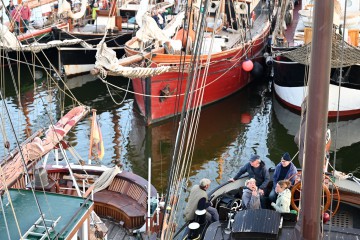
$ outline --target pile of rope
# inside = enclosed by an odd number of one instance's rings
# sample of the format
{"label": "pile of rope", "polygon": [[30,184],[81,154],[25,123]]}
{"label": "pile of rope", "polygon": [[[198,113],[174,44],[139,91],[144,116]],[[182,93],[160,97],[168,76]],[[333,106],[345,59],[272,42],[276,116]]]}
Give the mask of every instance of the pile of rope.
{"label": "pile of rope", "polygon": [[104,78],[108,75],[117,76],[122,76],[130,78],[137,78],[141,77],[143,78],[161,74],[168,71],[172,68],[169,66],[162,66],[154,68],[153,67],[149,68],[139,67],[124,67],[119,64],[119,60],[116,56],[116,52],[106,46],[106,43],[100,43],[97,48],[95,68],[100,71],[100,75]]}
{"label": "pile of rope", "polygon": [[[346,67],[353,65],[360,64],[360,49],[351,45],[344,41],[343,41],[342,37],[338,34],[333,34],[332,48],[331,59],[331,68],[335,68]],[[309,43],[294,50],[285,52],[276,52],[273,56],[283,56],[295,62],[305,65],[309,65],[310,61],[311,43]]]}

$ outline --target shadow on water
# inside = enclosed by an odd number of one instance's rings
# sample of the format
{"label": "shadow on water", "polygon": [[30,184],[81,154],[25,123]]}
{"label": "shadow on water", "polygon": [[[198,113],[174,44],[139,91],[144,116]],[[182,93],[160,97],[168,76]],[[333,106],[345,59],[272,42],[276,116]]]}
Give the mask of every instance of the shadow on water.
{"label": "shadow on water", "polygon": [[[225,181],[234,174],[242,164],[246,163],[251,154],[256,153],[263,155],[265,161],[271,164],[267,158],[266,137],[269,122],[268,118],[271,112],[271,98],[265,95],[263,86],[252,85],[239,92],[219,102],[203,108],[201,114],[191,166],[190,179],[191,177],[190,185],[199,181],[202,177],[207,177],[219,184]],[[138,149],[133,149],[132,156],[139,156],[139,161],[138,166],[145,163],[140,159],[145,159],[150,155],[152,159],[153,184],[164,191],[167,186],[168,176],[168,172],[171,165],[174,144],[177,131],[177,123],[178,119],[172,119],[162,123],[148,127],[144,126],[142,117],[136,112],[134,115],[133,124],[131,128],[134,132],[129,134],[130,142],[134,143],[139,142],[132,145]],[[139,130],[139,123],[141,126],[143,130]],[[143,173],[146,175],[145,168]]]}

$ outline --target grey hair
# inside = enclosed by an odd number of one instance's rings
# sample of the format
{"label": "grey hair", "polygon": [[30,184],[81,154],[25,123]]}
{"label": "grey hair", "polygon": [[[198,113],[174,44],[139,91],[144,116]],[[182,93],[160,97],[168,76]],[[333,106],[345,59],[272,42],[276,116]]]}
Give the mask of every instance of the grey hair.
{"label": "grey hair", "polygon": [[211,182],[212,181],[206,178],[204,178],[200,180],[200,187],[204,187],[210,184]]}
{"label": "grey hair", "polygon": [[254,181],[256,184],[256,180],[253,178],[251,178],[247,180],[246,179],[245,186],[247,186],[249,182]]}

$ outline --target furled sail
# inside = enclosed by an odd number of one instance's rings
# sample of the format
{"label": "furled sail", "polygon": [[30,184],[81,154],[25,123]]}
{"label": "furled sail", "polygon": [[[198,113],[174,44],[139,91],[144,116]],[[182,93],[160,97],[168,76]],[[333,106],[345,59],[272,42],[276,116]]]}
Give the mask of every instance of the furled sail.
{"label": "furled sail", "polygon": [[1,36],[3,36],[0,41],[0,47],[11,50],[18,51],[25,51],[40,52],[41,50],[59,46],[67,46],[71,45],[80,44],[85,48],[93,48],[83,40],[79,39],[60,40],[56,40],[50,41],[46,43],[41,43],[35,42],[31,44],[27,45],[24,45],[20,43],[20,42],[14,34],[10,32],[7,26],[3,25],[0,24],[0,32]]}
{"label": "furled sail", "polygon": [[119,60],[116,56],[116,52],[113,50],[107,47],[105,43],[99,43],[96,55],[96,59],[95,68],[99,70],[102,77],[106,77],[106,75],[118,76],[122,76],[130,78],[143,77],[147,77],[157,75],[166,72],[170,70],[170,66],[162,66],[155,68],[130,67],[125,67],[120,65]]}
{"label": "furled sail", "polygon": [[79,12],[73,13],[72,9],[71,11],[71,6],[69,2],[65,0],[64,2],[63,0],[58,10],[58,16],[70,17],[70,18],[74,19],[78,19],[84,16],[88,2],[87,0],[82,0],[81,3],[81,8]]}
{"label": "furled sail", "polygon": [[[147,77],[158,75],[171,70],[171,66],[162,66],[149,68],[139,67],[126,67],[121,65],[119,59],[117,59],[115,51],[107,47],[105,43],[100,43],[97,48],[96,60],[95,67],[102,77],[106,77],[107,75],[118,76],[122,76],[130,78]],[[180,12],[162,31],[158,26],[154,19],[146,12],[143,16],[143,21],[141,27],[136,34],[139,39],[144,42],[149,41],[155,40],[159,41],[163,43],[174,41],[170,39],[175,33],[181,24],[184,18],[185,14],[184,12]]]}
{"label": "furled sail", "polygon": [[141,41],[146,42],[150,40],[154,40],[162,42],[166,42],[167,41],[173,36],[180,25],[181,25],[184,18],[185,14],[184,12],[179,13],[163,30],[159,28],[156,22],[150,15],[150,13],[146,12],[142,17],[142,23],[140,28],[136,33],[136,37],[141,40]]}

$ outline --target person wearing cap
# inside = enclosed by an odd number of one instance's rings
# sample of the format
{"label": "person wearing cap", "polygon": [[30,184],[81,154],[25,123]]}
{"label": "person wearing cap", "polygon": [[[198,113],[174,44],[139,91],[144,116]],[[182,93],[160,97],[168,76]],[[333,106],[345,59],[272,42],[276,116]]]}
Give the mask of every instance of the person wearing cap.
{"label": "person wearing cap", "polygon": [[264,191],[265,191],[267,186],[270,181],[270,177],[269,172],[265,165],[265,163],[260,160],[260,156],[258,155],[252,155],[248,162],[244,166],[240,168],[239,172],[235,175],[235,177],[229,179],[230,183],[238,179],[242,175],[247,172],[249,174],[249,178],[254,178],[256,181],[256,185],[259,189],[261,195],[264,195]]}
{"label": "person wearing cap", "polygon": [[254,178],[256,181],[256,186],[258,187],[261,198],[261,207],[265,209],[265,197],[268,193],[267,191],[266,193],[267,187],[270,181],[270,177],[268,169],[266,167],[264,162],[260,160],[260,156],[258,155],[252,155],[248,162],[244,166],[240,168],[239,172],[235,175],[235,177],[229,179],[228,181],[232,182],[238,179],[242,175],[247,172],[249,174],[249,178]]}
{"label": "person wearing cap", "polygon": [[294,184],[296,178],[297,170],[296,166],[292,163],[290,155],[288,152],[285,152],[282,157],[280,163],[275,167],[275,171],[273,177],[273,188],[269,195],[269,198],[270,202],[275,202],[277,198],[277,194],[275,190],[277,182],[281,180],[288,179],[290,180],[292,185]]}
{"label": "person wearing cap", "polygon": [[209,221],[214,222],[219,220],[219,215],[216,209],[217,208],[212,207],[210,202],[208,200],[208,196],[206,192],[210,185],[211,181],[207,178],[203,178],[202,180],[201,178],[199,185],[194,185],[190,192],[189,198],[185,209],[185,219],[187,222],[191,222],[195,220],[195,211],[197,210],[201,210],[206,209],[206,219]]}

